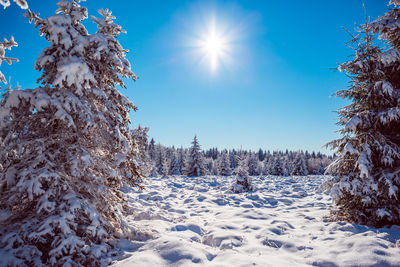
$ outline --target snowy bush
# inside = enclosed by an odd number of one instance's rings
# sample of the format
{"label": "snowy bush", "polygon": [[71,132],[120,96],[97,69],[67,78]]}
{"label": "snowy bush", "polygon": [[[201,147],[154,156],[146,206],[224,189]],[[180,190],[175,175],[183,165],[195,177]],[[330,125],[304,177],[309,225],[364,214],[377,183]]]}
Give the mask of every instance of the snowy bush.
{"label": "snowy bush", "polygon": [[[395,56],[388,58],[388,54],[395,55],[400,47],[398,42],[399,22],[399,9],[395,8],[383,17],[372,23],[367,22],[358,29],[361,36],[355,36],[351,43],[355,46],[356,53],[353,60],[339,65],[339,70],[346,71],[351,80],[351,84],[348,89],[337,92],[338,96],[351,100],[350,104],[338,111],[340,118],[339,123],[342,127],[341,132],[343,137],[328,144],[338,152],[338,156],[329,167],[327,171],[335,176],[331,192],[338,209],[334,215],[352,222],[380,227],[385,225],[400,224],[400,194],[399,190],[400,182],[400,89],[400,81],[398,71],[400,67],[400,58]],[[377,31],[390,45],[389,50],[382,51],[380,46],[374,45],[374,36],[372,30]]]}
{"label": "snowy bush", "polygon": [[120,189],[122,185],[140,186],[142,176],[138,160],[139,146],[135,142],[135,133],[129,130],[129,110],[137,108],[116,89],[116,85],[125,86],[120,76],[136,79],[125,56],[125,51],[115,37],[124,31],[112,21],[113,17],[109,10],[99,10],[104,19],[92,18],[98,26],[97,34],[90,35],[81,23],[87,16],[87,10],[79,5],[79,1],[70,2],[63,0],[58,3],[57,14],[45,19],[28,10],[28,17],[52,45],[44,50],[36,61],[35,68],[42,72],[40,79],[45,86],[36,89],[11,92],[0,109],[0,209],[3,214],[0,225],[0,254],[4,256],[1,265],[36,265],[94,266],[106,263],[116,239],[131,231],[124,219],[124,199]]}
{"label": "snowy bush", "polygon": [[235,172],[236,172],[236,181],[232,187],[232,191],[236,193],[241,193],[254,190],[253,189],[253,185],[252,187],[248,171],[248,160],[249,159],[245,158],[240,160],[237,168]]}

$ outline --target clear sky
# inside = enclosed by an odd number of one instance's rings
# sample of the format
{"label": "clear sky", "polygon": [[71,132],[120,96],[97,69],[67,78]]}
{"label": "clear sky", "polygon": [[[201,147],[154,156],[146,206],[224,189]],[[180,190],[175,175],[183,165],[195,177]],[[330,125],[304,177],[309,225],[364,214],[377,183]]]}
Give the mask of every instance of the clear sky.
{"label": "clear sky", "polygon": [[[135,82],[127,82],[127,89],[121,89],[140,109],[132,115],[132,123],[150,127],[149,135],[162,144],[187,147],[196,133],[203,148],[217,147],[221,148],[268,149],[302,149],[329,152],[321,146],[337,137],[336,115],[335,110],[346,103],[342,100],[331,96],[334,92],[347,86],[348,80],[344,74],[334,71],[338,63],[347,60],[353,51],[345,46],[350,37],[341,27],[353,30],[355,22],[364,23],[363,2],[366,6],[368,14],[373,20],[389,9],[385,0],[348,0],[326,1],[317,0],[299,1],[290,0],[284,1],[251,0],[221,1],[152,0],[142,1],[131,0],[121,1],[89,0],[81,4],[89,9],[89,15],[96,15],[99,8],[109,8],[117,18],[115,22],[121,25],[128,33],[118,37],[123,47],[130,50],[128,57],[139,80]],[[22,16],[23,12],[14,2],[10,8],[0,10],[0,37],[14,36],[19,45],[6,55],[19,58],[20,62],[9,67],[4,61],[1,69],[7,77],[11,74],[13,83],[18,81],[23,88],[34,88],[40,74],[33,69],[34,63],[43,48],[49,45],[33,26]],[[57,1],[43,0],[29,0],[30,9],[41,14],[42,18],[52,15],[57,8]],[[88,19],[85,23],[90,33],[95,32],[95,27]]]}

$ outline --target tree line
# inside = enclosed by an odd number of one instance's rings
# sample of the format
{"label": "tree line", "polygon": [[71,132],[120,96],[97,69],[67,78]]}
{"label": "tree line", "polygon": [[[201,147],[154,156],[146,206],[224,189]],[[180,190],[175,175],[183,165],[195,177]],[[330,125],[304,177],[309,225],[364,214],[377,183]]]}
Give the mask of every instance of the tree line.
{"label": "tree line", "polygon": [[157,144],[153,138],[146,144],[143,152],[147,168],[147,174],[151,176],[164,175],[186,175],[191,176],[214,175],[225,176],[236,175],[239,161],[243,160],[248,169],[248,175],[253,176],[267,175],[286,176],[297,175],[299,176],[324,174],[326,168],[332,161],[335,156],[328,156],[319,152],[297,151],[273,151],[260,149],[256,152],[249,150],[237,149],[230,149],[232,150],[213,148],[202,151],[196,135],[190,148],[182,148],[169,147]]}

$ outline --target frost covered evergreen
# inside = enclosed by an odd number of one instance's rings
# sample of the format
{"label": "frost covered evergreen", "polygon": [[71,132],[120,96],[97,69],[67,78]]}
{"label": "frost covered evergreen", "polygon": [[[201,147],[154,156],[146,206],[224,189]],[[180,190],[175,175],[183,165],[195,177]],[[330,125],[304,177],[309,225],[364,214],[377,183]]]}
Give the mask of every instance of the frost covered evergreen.
{"label": "frost covered evergreen", "polygon": [[274,157],[273,161],[270,162],[271,166],[270,167],[270,174],[272,175],[279,176],[283,176],[284,174],[284,165],[283,167],[284,162],[283,162],[281,157],[279,155],[275,157]]}
{"label": "frost covered evergreen", "polygon": [[27,16],[51,44],[40,55],[35,64],[36,70],[43,71],[40,79],[45,86],[35,89],[11,92],[4,104],[0,108],[0,209],[3,215],[0,227],[0,254],[5,255],[1,260],[3,265],[52,266],[56,265],[75,266],[79,265],[92,266],[109,263],[110,252],[118,238],[129,233],[131,229],[124,220],[124,199],[120,189],[122,185],[140,186],[142,176],[137,158],[139,153],[133,132],[129,130],[129,110],[136,110],[135,106],[114,87],[118,85],[124,86],[121,76],[136,79],[125,56],[126,52],[115,38],[124,30],[113,22],[114,18],[109,10],[100,10],[103,19],[91,17],[98,27],[97,34],[89,35],[81,21],[87,18],[87,10],[76,1],[70,2],[63,0],[58,3],[58,13],[44,20],[29,10]]}
{"label": "frost covered evergreen", "polygon": [[[351,79],[351,84],[348,89],[336,92],[338,96],[350,100],[352,103],[338,111],[340,118],[339,123],[342,127],[341,132],[343,137],[328,144],[337,151],[338,157],[328,168],[329,173],[335,175],[331,192],[338,210],[333,212],[336,218],[348,220],[352,222],[380,227],[385,225],[400,224],[400,130],[400,86],[399,71],[400,67],[399,38],[400,13],[397,7],[373,23],[367,22],[358,29],[360,36],[355,36],[351,43],[355,46],[355,58],[339,66],[339,70],[345,71]],[[382,47],[374,44],[373,30],[378,31],[383,39],[388,41],[390,49],[382,51]],[[397,5],[399,1],[391,1]]]}
{"label": "frost covered evergreen", "polygon": [[392,63],[399,60],[400,36],[400,27],[399,23],[400,11],[400,0],[390,0],[389,5],[395,6],[388,12],[383,16],[371,23],[372,30],[380,35],[379,37],[389,42],[390,48],[385,51],[382,56],[383,63],[386,65],[390,65]]}
{"label": "frost covered evergreen", "polygon": [[227,151],[223,151],[221,157],[220,156],[219,167],[219,174],[223,176],[229,176],[231,175],[231,171],[229,157]]}
{"label": "frost covered evergreen", "polygon": [[168,175],[169,169],[168,159],[164,148],[160,145],[157,145],[157,150],[156,148],[157,153],[156,162],[156,169],[159,175],[166,176]]}
{"label": "frost covered evergreen", "polygon": [[187,175],[195,177],[202,176],[206,174],[205,164],[202,152],[199,144],[197,138],[195,134],[192,144],[192,146],[187,156],[186,167],[185,165]]}
{"label": "frost covered evergreen", "polygon": [[186,155],[186,151],[185,149],[181,147],[182,148],[177,149],[177,153],[180,166],[181,174],[183,174],[185,170]]}
{"label": "frost covered evergreen", "polygon": [[169,174],[172,175],[181,175],[182,173],[182,168],[181,163],[178,156],[176,152],[173,152],[171,161]]}
{"label": "frost covered evergreen", "polygon": [[293,168],[291,171],[291,175],[301,176],[305,176],[308,175],[308,172],[305,158],[299,154],[298,154],[295,159],[293,163]]}
{"label": "frost covered evergreen", "polygon": [[259,170],[259,160],[257,155],[256,154],[252,154],[248,156],[248,171],[250,176],[255,176],[260,175]]}
{"label": "frost covered evergreen", "polygon": [[244,158],[240,160],[239,161],[238,166],[236,170],[235,169],[236,177],[236,181],[232,188],[232,191],[236,193],[241,193],[253,190],[253,185],[252,187],[248,171],[248,158]]}
{"label": "frost covered evergreen", "polygon": [[272,172],[270,172],[271,166],[271,161],[269,157],[268,157],[264,158],[264,159],[262,163],[262,173],[260,174],[264,175],[268,175]]}
{"label": "frost covered evergreen", "polygon": [[218,163],[211,158],[206,158],[205,161],[206,162],[207,174],[219,176],[217,175],[220,175],[220,172]]}
{"label": "frost covered evergreen", "polygon": [[150,158],[150,159],[154,161],[156,157],[156,153],[155,142],[153,138],[152,138],[147,147],[147,149],[146,149]]}
{"label": "frost covered evergreen", "polygon": [[139,124],[138,128],[136,128],[132,130],[132,134],[134,139],[134,142],[137,148],[138,154],[136,155],[136,159],[139,166],[142,174],[146,177],[149,176],[152,170],[152,162],[147,151],[148,134],[149,128],[147,127],[141,127]]}

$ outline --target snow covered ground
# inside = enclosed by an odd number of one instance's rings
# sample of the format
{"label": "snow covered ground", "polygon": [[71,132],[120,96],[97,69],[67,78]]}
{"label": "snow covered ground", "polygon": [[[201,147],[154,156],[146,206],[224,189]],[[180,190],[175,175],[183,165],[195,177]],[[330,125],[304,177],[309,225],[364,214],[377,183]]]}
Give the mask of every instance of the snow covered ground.
{"label": "snow covered ground", "polygon": [[255,192],[238,194],[228,192],[235,177],[203,177],[195,178],[180,176],[148,178],[143,192],[126,190],[133,209],[129,219],[130,223],[142,231],[137,241],[122,241],[121,246],[125,252],[122,259],[113,264],[117,266],[274,266],[400,266],[400,227],[384,228],[377,229],[343,222],[329,222],[326,217],[331,200],[327,193],[318,193],[317,188],[328,178],[324,176],[290,177],[261,177],[253,178],[253,183],[257,188]]}

